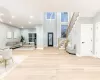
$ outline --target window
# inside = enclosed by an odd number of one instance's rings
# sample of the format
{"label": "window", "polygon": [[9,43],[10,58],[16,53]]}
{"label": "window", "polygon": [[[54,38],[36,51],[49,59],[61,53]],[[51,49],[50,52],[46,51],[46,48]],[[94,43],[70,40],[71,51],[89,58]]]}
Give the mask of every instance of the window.
{"label": "window", "polygon": [[61,25],[61,38],[66,38],[66,32],[68,25]]}
{"label": "window", "polygon": [[35,33],[29,33],[29,42],[34,42],[34,36],[35,38],[34,34]]}
{"label": "window", "polygon": [[46,15],[46,19],[55,19],[55,12],[47,12]]}
{"label": "window", "polygon": [[61,12],[61,22],[68,22],[68,12]]}

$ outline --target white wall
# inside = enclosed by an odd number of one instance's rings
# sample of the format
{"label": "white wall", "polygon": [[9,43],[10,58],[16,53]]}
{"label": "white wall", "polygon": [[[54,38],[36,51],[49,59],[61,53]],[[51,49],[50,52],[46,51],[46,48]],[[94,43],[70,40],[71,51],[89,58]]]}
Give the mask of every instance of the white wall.
{"label": "white wall", "polygon": [[93,45],[93,52],[95,56],[96,54],[96,38],[97,40],[96,35],[96,23],[100,22],[100,12],[97,12],[93,18],[93,27],[94,25],[93,30],[93,40],[94,38]]}
{"label": "white wall", "polygon": [[42,25],[40,26],[36,26],[37,39],[37,49],[43,49],[44,47],[44,42],[43,39],[44,41],[43,37],[44,35],[43,34],[44,30],[43,32],[43,26]]}
{"label": "white wall", "polygon": [[27,29],[28,28],[25,29],[21,29],[21,35],[24,37],[25,41],[25,42],[29,42],[29,39],[28,34],[31,33],[36,33],[36,28],[31,28]]}
{"label": "white wall", "polygon": [[[0,23],[0,48],[1,48],[5,47],[7,42],[20,41],[20,29],[18,28],[13,27]],[[12,38],[11,39],[7,39],[7,32],[12,32]],[[15,39],[13,39],[13,32],[16,32],[17,34],[17,38]]]}
{"label": "white wall", "polygon": [[79,43],[80,39],[80,33],[81,29],[80,28],[81,24],[93,24],[93,52],[94,56],[96,53],[95,49],[96,51],[95,47],[96,49],[95,45],[96,39],[96,23],[99,22],[100,22],[100,12],[96,13],[97,14],[93,17],[87,17],[79,18],[79,19],[75,25],[76,29],[77,27],[76,32],[76,37],[77,35],[76,41],[77,47],[76,54],[79,55],[80,53],[81,48],[80,50],[80,43],[79,45],[80,41]]}
{"label": "white wall", "polygon": [[[56,15],[56,19],[52,20],[49,20],[45,19],[45,16],[44,19],[44,26],[43,24],[44,28],[44,46],[47,47],[48,45],[48,35],[47,37],[48,33],[49,32],[53,32],[54,34],[54,47],[58,47],[58,38],[61,38],[61,25],[66,25],[67,23],[68,22],[62,23],[61,20],[61,12],[57,12]],[[72,15],[72,12],[70,12],[69,15],[69,21]]]}
{"label": "white wall", "polygon": [[53,40],[54,42],[54,46],[58,45],[57,44],[57,20],[56,19],[52,20],[47,20],[44,16],[44,46],[47,47],[48,46],[47,42],[48,44],[48,35],[47,37],[48,33],[49,32],[53,32],[54,37],[53,35],[54,38]]}
{"label": "white wall", "polygon": [[80,17],[76,22],[75,27],[75,31],[76,29],[74,36],[73,34],[72,40],[75,41],[71,43],[73,43],[72,46],[75,45],[76,42],[76,55],[80,55],[80,54],[81,50],[80,52],[81,48],[80,47],[81,43],[80,45],[81,41],[80,43],[81,39],[80,41],[81,37],[81,34],[80,36],[81,32],[81,24],[93,24],[93,18],[91,17]]}
{"label": "white wall", "polygon": [[100,22],[100,12],[97,12],[93,19],[94,31],[93,33],[94,41],[93,45],[94,44],[93,48],[94,50],[93,49],[94,53],[95,55],[96,53],[96,48],[95,50],[96,46],[95,48],[96,44],[95,46],[96,40],[96,23]]}
{"label": "white wall", "polygon": [[[76,43],[76,55],[79,55],[80,54],[80,41],[82,41],[80,40],[81,39],[80,36],[82,35],[80,34],[81,33],[81,25],[80,25],[79,21],[76,22],[75,27],[76,28],[76,35],[75,35],[75,39],[74,39],[74,37],[71,38],[73,39],[76,41],[74,44],[71,45],[74,45]],[[76,39],[76,40],[75,39]]]}
{"label": "white wall", "polygon": [[25,38],[25,42],[29,42],[28,35],[28,33],[37,33],[37,49],[43,49],[44,45],[43,44],[43,26],[41,25],[37,25],[33,28],[21,29],[21,35]]}
{"label": "white wall", "polygon": [[58,45],[58,38],[61,38],[61,13],[59,11],[57,14],[57,47]]}

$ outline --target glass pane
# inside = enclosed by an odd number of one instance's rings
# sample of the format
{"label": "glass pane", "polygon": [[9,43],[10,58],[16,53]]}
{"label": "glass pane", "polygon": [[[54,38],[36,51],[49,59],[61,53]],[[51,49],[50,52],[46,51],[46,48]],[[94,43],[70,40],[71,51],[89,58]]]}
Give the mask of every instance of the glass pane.
{"label": "glass pane", "polygon": [[55,13],[53,11],[51,18],[51,19],[55,19]]}
{"label": "glass pane", "polygon": [[29,38],[29,42],[32,42],[32,38]]}
{"label": "glass pane", "polygon": [[29,33],[29,38],[33,36],[31,35],[33,34]]}
{"label": "glass pane", "polygon": [[61,22],[68,22],[68,13],[66,12],[61,12]]}
{"label": "glass pane", "polygon": [[32,33],[32,38],[34,38],[34,33]]}
{"label": "glass pane", "polygon": [[66,32],[68,25],[61,25],[61,38],[66,38]]}
{"label": "glass pane", "polygon": [[53,41],[52,43],[52,39],[53,35],[51,34],[49,34],[49,45],[52,45]]}
{"label": "glass pane", "polygon": [[35,39],[33,37],[32,42],[35,42]]}
{"label": "glass pane", "polygon": [[55,12],[48,12],[44,15],[46,15],[46,19],[55,19]]}

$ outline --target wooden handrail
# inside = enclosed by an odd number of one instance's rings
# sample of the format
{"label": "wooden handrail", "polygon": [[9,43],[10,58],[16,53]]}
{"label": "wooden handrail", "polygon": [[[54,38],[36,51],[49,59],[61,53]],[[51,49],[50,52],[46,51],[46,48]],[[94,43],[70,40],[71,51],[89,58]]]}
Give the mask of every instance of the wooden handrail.
{"label": "wooden handrail", "polygon": [[65,50],[68,44],[68,36],[72,29],[75,23],[75,20],[76,22],[78,15],[79,17],[79,12],[74,12],[69,24],[67,29],[66,32],[66,39],[65,48]]}
{"label": "wooden handrail", "polygon": [[[70,33],[76,21],[78,16],[79,16],[79,12],[75,12],[73,13],[72,17],[69,23],[67,30],[66,30],[66,39],[61,42],[60,38],[58,39],[58,46],[59,48],[61,47],[61,43],[64,43],[65,44],[65,50],[68,44],[68,36]],[[61,43],[60,43],[61,42]]]}
{"label": "wooden handrail", "polygon": [[[73,25],[74,25],[77,17],[79,16],[79,12],[74,12],[69,24],[66,32],[66,37],[67,39],[68,35],[73,27]],[[75,21],[73,21],[74,19],[75,19]],[[76,17],[76,18],[75,18],[75,17]]]}

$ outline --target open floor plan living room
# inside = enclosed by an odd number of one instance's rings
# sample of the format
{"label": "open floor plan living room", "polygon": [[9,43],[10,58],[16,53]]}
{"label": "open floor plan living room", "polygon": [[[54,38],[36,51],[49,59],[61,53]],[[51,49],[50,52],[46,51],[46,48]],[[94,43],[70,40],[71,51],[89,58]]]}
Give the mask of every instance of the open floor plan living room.
{"label": "open floor plan living room", "polygon": [[0,80],[100,80],[100,28],[100,1],[98,0],[46,0],[0,0]]}

